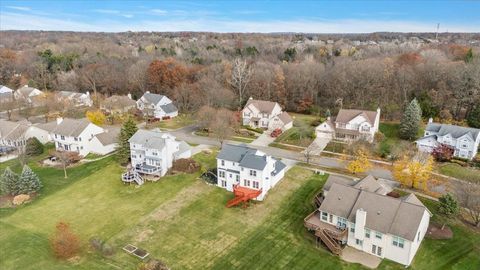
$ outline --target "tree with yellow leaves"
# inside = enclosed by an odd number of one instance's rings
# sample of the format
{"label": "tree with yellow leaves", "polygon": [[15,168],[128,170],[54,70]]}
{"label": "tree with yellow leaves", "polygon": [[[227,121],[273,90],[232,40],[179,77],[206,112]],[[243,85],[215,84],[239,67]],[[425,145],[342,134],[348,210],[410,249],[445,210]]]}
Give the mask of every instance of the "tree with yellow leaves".
{"label": "tree with yellow leaves", "polygon": [[360,149],[356,151],[356,155],[352,161],[350,161],[346,168],[350,173],[355,174],[366,172],[368,170],[372,167],[371,163],[368,158],[367,154],[362,150]]}
{"label": "tree with yellow leaves", "polygon": [[393,168],[393,177],[403,185],[409,187],[423,190],[427,190],[427,184],[430,179],[434,164],[433,158],[429,155],[428,157],[422,157],[417,155],[416,157],[412,158],[405,156],[400,160],[394,163]]}
{"label": "tree with yellow leaves", "polygon": [[91,122],[96,125],[102,125],[104,124],[106,120],[106,116],[105,115],[102,111],[98,110],[93,110],[95,111],[87,111],[86,114],[87,119]]}

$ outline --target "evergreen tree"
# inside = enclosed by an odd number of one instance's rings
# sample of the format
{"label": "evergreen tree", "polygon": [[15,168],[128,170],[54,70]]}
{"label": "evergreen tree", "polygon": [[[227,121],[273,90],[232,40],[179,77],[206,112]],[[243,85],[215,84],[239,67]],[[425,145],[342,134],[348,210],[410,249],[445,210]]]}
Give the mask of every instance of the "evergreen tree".
{"label": "evergreen tree", "polygon": [[413,99],[406,108],[400,124],[399,136],[403,139],[410,140],[414,140],[417,136],[420,127],[420,123],[422,115],[422,112],[419,104],[416,99]]}
{"label": "evergreen tree", "polygon": [[135,123],[131,117],[129,117],[124,123],[121,129],[119,136],[119,140],[118,155],[117,153],[118,160],[121,164],[125,164],[129,162],[128,161],[130,157],[130,146],[128,141],[138,129]]}
{"label": "evergreen tree", "polygon": [[4,172],[3,174],[0,178],[0,188],[2,193],[6,194],[15,195],[20,194],[18,186],[19,186],[19,176],[12,171],[9,167],[7,167]]}
{"label": "evergreen tree", "polygon": [[42,154],[44,150],[44,147],[42,143],[35,137],[32,137],[28,139],[26,145],[26,154],[29,156],[36,156]]}
{"label": "evergreen tree", "polygon": [[42,186],[39,177],[33,172],[29,166],[25,165],[23,168],[22,173],[21,172],[18,188],[19,194],[27,194],[38,191]]}
{"label": "evergreen tree", "polygon": [[469,114],[467,118],[467,122],[470,127],[479,128],[480,128],[480,105],[477,105]]}

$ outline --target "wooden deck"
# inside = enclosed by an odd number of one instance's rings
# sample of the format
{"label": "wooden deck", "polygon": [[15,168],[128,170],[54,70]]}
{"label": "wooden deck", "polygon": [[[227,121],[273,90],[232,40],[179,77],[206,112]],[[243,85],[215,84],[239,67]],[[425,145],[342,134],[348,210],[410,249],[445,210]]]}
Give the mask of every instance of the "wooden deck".
{"label": "wooden deck", "polygon": [[304,219],[304,224],[307,229],[315,232],[315,236],[317,237],[317,246],[319,238],[325,244],[332,253],[339,255],[341,254],[345,243],[348,237],[348,231],[345,229],[340,229],[333,225],[327,223],[320,220],[320,215],[318,209],[309,215]]}

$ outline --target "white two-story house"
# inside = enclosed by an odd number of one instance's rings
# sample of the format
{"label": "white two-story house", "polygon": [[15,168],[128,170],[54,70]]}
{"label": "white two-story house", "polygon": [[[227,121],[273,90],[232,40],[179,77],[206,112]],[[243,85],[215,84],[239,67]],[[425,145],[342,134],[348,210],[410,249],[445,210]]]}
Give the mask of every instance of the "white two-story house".
{"label": "white two-story house", "polygon": [[259,100],[254,100],[251,96],[242,111],[242,119],[243,125],[248,125],[255,128],[262,128],[272,130],[279,128],[285,131],[293,126],[293,120],[287,112],[283,112],[281,106],[276,102],[267,101]]}
{"label": "white two-story house", "polygon": [[358,184],[350,185],[345,185],[341,183],[332,183],[319,208],[305,219],[305,227],[315,231],[315,235],[333,251],[339,254],[345,245],[347,245],[364,252],[381,258],[385,258],[407,266],[410,265],[427,231],[431,214],[416,196],[412,194],[399,198],[390,197],[376,191],[379,187],[374,184],[370,183],[361,188],[362,179]]}
{"label": "white two-story house", "polygon": [[44,144],[52,140],[49,133],[51,133],[44,127],[48,124],[33,124],[28,121],[24,120],[16,122],[0,119],[0,146],[6,146],[15,148],[21,146],[25,146],[28,139],[34,137],[38,139],[42,144]]}
{"label": "white two-story house", "polygon": [[171,118],[178,116],[178,109],[169,98],[163,95],[150,93],[148,90],[136,103],[138,109],[148,116],[153,117],[158,119]]}
{"label": "white two-story house", "polygon": [[75,106],[86,106],[91,107],[93,104],[93,102],[90,95],[88,91],[85,93],[81,93],[69,91],[61,91],[55,94],[58,101],[65,101],[70,103]]}
{"label": "white two-story house", "polygon": [[55,144],[57,151],[71,151],[78,152],[81,156],[85,156],[90,153],[94,153],[104,155],[114,151],[117,146],[117,140],[119,132],[119,129],[105,129],[94,124],[85,119],[69,119],[57,118],[56,125],[51,128],[50,135]]}
{"label": "white two-story house", "polygon": [[286,165],[281,161],[258,150],[242,145],[237,145],[225,144],[217,156],[217,176],[218,180],[217,185],[222,188],[224,188],[233,193],[234,185],[256,190],[262,190],[262,192],[255,200],[263,200],[270,189],[274,187],[284,176]]}
{"label": "white two-story house", "polygon": [[354,141],[362,139],[371,142],[373,142],[375,134],[379,129],[380,115],[380,107],[375,111],[370,111],[347,109],[341,109],[335,119],[327,118],[327,120],[316,127],[316,131],[317,137],[322,137],[348,141]]}
{"label": "white two-story house", "polygon": [[454,149],[454,156],[459,158],[472,159],[477,155],[480,142],[480,129],[458,126],[446,124],[434,123],[432,118],[430,118],[425,131],[424,136],[416,141],[417,146],[420,151],[431,153],[436,146],[443,144],[450,146]]}
{"label": "white two-story house", "polygon": [[158,130],[144,130],[140,129],[129,139],[131,156],[131,163],[136,172],[160,177],[165,175],[172,166],[174,161],[178,159],[189,158],[191,157],[191,149],[189,145],[183,141],[178,141],[175,137],[168,133],[162,132]]}

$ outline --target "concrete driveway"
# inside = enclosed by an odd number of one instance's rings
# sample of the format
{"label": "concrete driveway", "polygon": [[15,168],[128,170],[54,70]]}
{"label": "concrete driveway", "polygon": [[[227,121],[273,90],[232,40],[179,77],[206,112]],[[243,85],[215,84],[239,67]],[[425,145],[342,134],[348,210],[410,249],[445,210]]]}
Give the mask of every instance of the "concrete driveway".
{"label": "concrete driveway", "polygon": [[269,131],[266,131],[262,134],[256,139],[253,142],[249,143],[253,146],[265,146],[265,147],[269,145],[270,143],[274,142],[275,138],[271,137]]}

